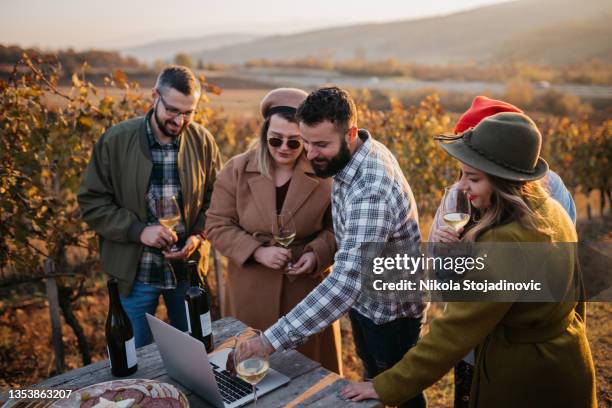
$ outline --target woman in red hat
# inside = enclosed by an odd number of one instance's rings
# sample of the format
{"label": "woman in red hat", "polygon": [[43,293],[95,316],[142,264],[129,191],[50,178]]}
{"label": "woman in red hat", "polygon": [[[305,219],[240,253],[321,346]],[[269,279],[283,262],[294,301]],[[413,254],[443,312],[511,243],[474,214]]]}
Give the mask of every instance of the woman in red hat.
{"label": "woman in red hat", "polygon": [[[353,383],[343,390],[342,395],[355,401],[370,398],[379,398],[387,405],[396,405],[413,397],[437,381],[472,349],[476,349],[474,376],[471,386],[469,408],[554,408],[559,407],[592,408],[597,406],[594,367],[585,328],[585,304],[577,290],[571,297],[563,297],[547,302],[491,301],[450,302],[442,316],[432,322],[428,333],[393,367],[374,378],[372,382]],[[572,221],[559,203],[552,199],[538,182],[548,171],[548,164],[540,157],[541,135],[532,120],[520,113],[499,113],[485,119],[475,127],[457,136],[443,137],[441,147],[458,161],[462,172],[458,187],[468,193],[475,218],[465,228],[460,240],[495,247],[494,243],[506,243],[500,247],[528,247],[524,243],[539,243],[559,251],[545,260],[555,267],[551,271],[577,284],[581,279],[572,246],[558,243],[576,243],[577,237]],[[502,271],[502,277],[508,278],[520,273],[531,275],[537,271],[533,268],[522,268],[522,255],[512,253],[502,257],[490,256],[487,262],[494,266],[467,278],[491,278],[491,271]],[[566,287],[568,295],[581,285]],[[443,243],[457,240],[442,238]]]}
{"label": "woman in red hat", "polygon": [[[235,317],[251,327],[262,330],[266,329],[287,313],[318,285],[330,271],[336,247],[331,218],[331,180],[317,177],[305,155],[295,114],[299,105],[307,96],[306,91],[290,88],[280,88],[269,92],[262,101],[260,109],[263,120],[259,137],[251,149],[230,159],[218,176],[215,184],[210,207],[206,215],[206,233],[213,246],[228,258],[228,269],[224,300],[224,314]],[[310,339],[297,350],[331,370],[341,374],[341,348],[339,324],[335,323]],[[276,217],[282,210],[291,215],[295,226],[295,238],[288,248],[281,247],[272,234]]]}

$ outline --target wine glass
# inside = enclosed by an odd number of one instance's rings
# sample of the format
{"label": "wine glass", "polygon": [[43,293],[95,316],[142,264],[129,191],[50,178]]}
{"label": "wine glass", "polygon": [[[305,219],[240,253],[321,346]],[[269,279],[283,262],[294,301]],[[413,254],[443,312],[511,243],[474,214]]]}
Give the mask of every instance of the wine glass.
{"label": "wine glass", "polygon": [[234,361],[234,365],[237,375],[245,381],[251,384],[253,388],[254,398],[254,405],[257,405],[257,395],[256,386],[265,376],[269,368],[268,354],[264,347],[265,341],[263,333],[259,330],[249,328],[235,336],[236,343],[233,355]]}
{"label": "wine glass", "polygon": [[450,227],[457,231],[464,227],[468,222],[470,218],[471,208],[469,198],[466,191],[453,187],[446,187],[442,206],[442,214],[444,222]]}
{"label": "wine glass", "polygon": [[[156,214],[160,224],[167,228],[171,230],[180,222],[180,209],[177,201],[174,195],[170,197],[162,197],[156,199]],[[180,249],[174,244],[169,248],[170,252],[175,252]]]}
{"label": "wine glass", "polygon": [[[285,248],[288,248],[295,238],[296,234],[296,228],[292,212],[289,210],[282,210],[279,212],[275,212],[274,216],[274,220],[272,228],[272,233],[276,242]],[[291,270],[292,265],[290,261],[287,266]]]}

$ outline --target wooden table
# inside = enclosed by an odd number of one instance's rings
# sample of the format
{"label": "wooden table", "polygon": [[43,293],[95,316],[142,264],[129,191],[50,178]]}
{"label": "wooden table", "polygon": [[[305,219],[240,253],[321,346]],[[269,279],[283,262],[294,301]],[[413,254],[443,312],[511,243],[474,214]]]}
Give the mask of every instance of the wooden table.
{"label": "wooden table", "polygon": [[[273,354],[270,359],[271,367],[288,376],[291,380],[288,384],[263,396],[258,399],[257,407],[340,407],[382,407],[381,401],[371,400],[360,403],[348,402],[339,397],[339,392],[348,383],[343,378],[333,373],[296,351],[292,350]],[[173,384],[188,396],[191,408],[210,407],[212,406],[168,376],[155,343],[137,350],[138,360],[138,371],[128,378],[139,378],[152,379]],[[53,377],[33,386],[37,388],[78,389],[97,383],[115,379],[111,374],[108,359]],[[214,348],[219,349],[229,344],[233,336],[246,328],[243,323],[233,318],[226,318],[213,322]]]}

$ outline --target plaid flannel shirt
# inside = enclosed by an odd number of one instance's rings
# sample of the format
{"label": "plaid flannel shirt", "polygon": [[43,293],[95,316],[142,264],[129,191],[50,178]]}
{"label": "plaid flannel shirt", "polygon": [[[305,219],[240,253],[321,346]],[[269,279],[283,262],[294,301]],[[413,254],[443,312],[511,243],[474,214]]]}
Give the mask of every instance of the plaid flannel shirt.
{"label": "plaid flannel shirt", "polygon": [[[148,119],[145,125],[150,148],[153,165],[147,193],[147,225],[158,225],[159,221],[156,215],[156,199],[175,196],[180,207],[182,210],[182,199],[177,160],[179,148],[179,138],[173,139],[170,143],[162,145],[157,141],[151,129]],[[137,279],[142,282],[161,289],[175,289],[177,284],[176,276],[165,260],[161,250],[154,247],[145,246],[140,261]],[[182,214],[180,221],[173,230],[180,236],[186,231]]]}
{"label": "plaid flannel shirt", "polygon": [[359,136],[364,142],[356,151],[347,166],[334,177],[332,195],[333,224],[338,248],[332,273],[290,312],[265,331],[265,335],[276,350],[292,349],[306,341],[307,337],[321,331],[343,315],[352,307],[361,314],[380,324],[392,321],[402,317],[421,317],[428,303],[406,303],[392,294],[376,299],[361,292],[361,271],[363,259],[361,244],[367,243],[406,242],[407,246],[421,243],[416,204],[411,190],[393,154],[383,145],[372,138],[366,130],[359,130]]}

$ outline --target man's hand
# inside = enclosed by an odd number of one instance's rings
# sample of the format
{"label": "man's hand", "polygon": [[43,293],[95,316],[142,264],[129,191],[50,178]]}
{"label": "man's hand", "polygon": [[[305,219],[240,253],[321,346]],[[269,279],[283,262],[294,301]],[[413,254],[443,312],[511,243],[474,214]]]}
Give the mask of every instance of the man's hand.
{"label": "man's hand", "polygon": [[269,268],[274,269],[282,269],[291,259],[291,251],[288,249],[273,246],[269,246],[265,247],[264,246],[257,248],[253,255],[254,259],[259,263]]}
{"label": "man's hand", "polygon": [[313,273],[317,265],[317,261],[316,256],[313,252],[306,252],[300,257],[296,263],[294,263],[290,269],[288,269],[287,275],[292,276],[296,276],[304,274],[308,274]]}
{"label": "man's hand", "polygon": [[140,236],[141,243],[149,247],[162,248],[170,247],[172,245],[176,242],[178,238],[175,232],[170,229],[160,225],[152,225],[144,228]]}
{"label": "man's hand", "polygon": [[190,235],[187,239],[185,244],[183,248],[178,251],[173,252],[167,251],[163,251],[165,258],[169,260],[184,260],[189,258],[198,248],[201,244],[202,239],[197,235]]}
{"label": "man's hand", "polygon": [[343,397],[352,401],[356,402],[361,401],[367,399],[381,399],[375,390],[372,382],[352,382],[343,389],[341,393]]}

